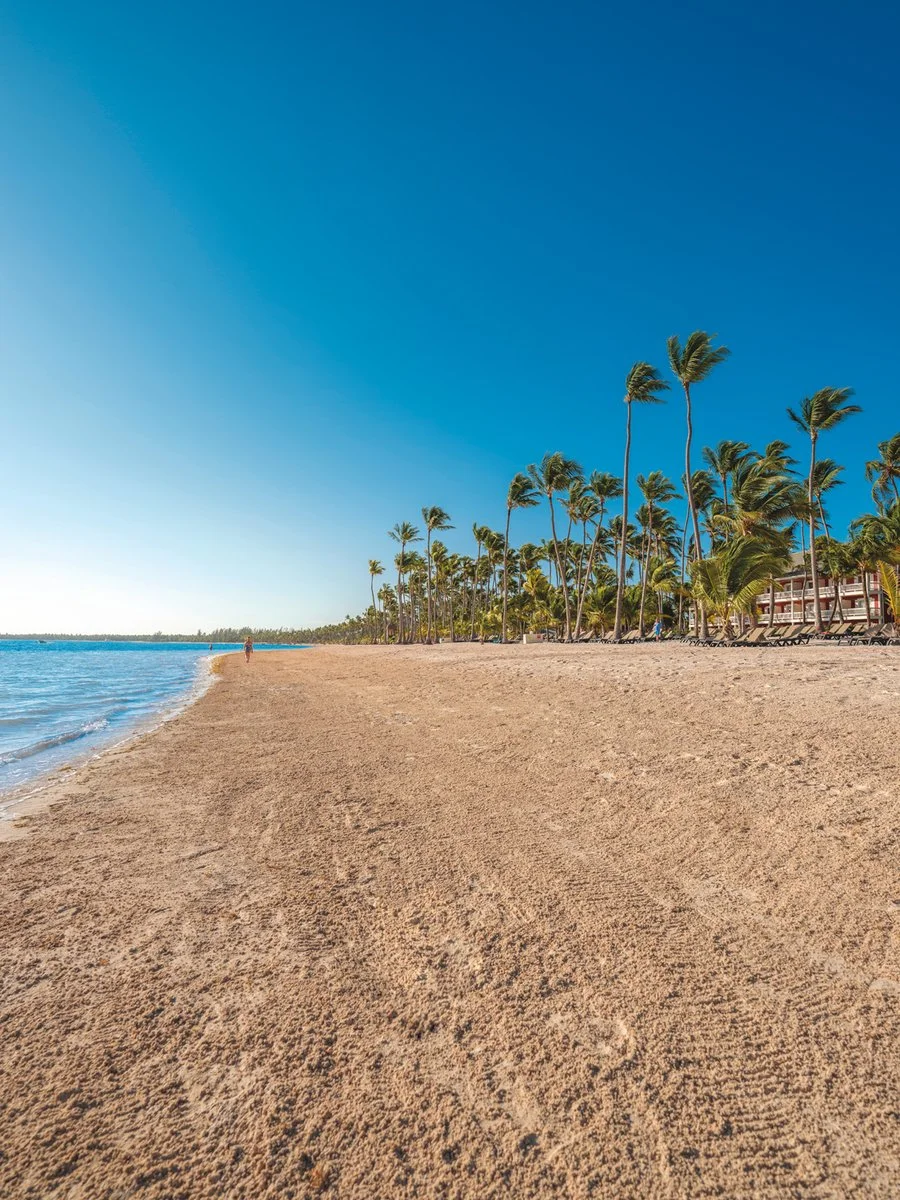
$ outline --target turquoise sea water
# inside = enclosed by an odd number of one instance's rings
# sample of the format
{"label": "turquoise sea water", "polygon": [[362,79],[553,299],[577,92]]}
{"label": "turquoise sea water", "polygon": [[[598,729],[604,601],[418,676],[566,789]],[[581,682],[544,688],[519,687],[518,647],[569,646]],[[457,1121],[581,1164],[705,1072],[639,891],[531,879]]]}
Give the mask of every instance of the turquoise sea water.
{"label": "turquoise sea water", "polygon": [[[108,642],[0,640],[0,810],[3,795],[38,780],[43,774],[82,759],[174,713],[210,683],[209,665],[215,655],[241,648],[238,644],[200,643]],[[298,648],[257,645],[256,650]]]}

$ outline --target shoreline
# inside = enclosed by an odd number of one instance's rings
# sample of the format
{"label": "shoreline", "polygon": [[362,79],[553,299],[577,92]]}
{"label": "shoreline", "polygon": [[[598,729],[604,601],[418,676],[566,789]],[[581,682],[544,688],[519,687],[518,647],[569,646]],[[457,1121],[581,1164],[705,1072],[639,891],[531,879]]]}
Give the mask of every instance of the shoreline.
{"label": "shoreline", "polygon": [[[128,730],[117,730],[124,735],[116,740],[75,753],[68,762],[47,769],[33,778],[6,791],[0,790],[0,842],[14,840],[27,830],[27,821],[44,809],[43,794],[71,773],[78,771],[109,753],[122,750],[134,742],[153,733],[162,725],[175,719],[204,696],[222,675],[215,669],[218,661],[237,651],[228,651],[199,658],[195,679],[187,690],[172,697],[173,707],[140,719]],[[206,670],[201,669],[206,662]]]}
{"label": "shoreline", "polygon": [[900,1149],[895,1080],[900,1070],[900,905],[896,869],[896,717],[900,663],[890,648],[856,656],[831,647],[714,656],[646,644],[612,655],[579,646],[447,646],[320,648],[311,656],[267,651],[247,669],[233,654],[223,660],[222,682],[165,724],[53,784],[26,837],[0,845],[0,1020],[5,1030],[0,1075],[10,1102],[0,1163],[0,1193],[16,1198],[68,1189],[91,1196],[139,1190],[151,1200],[183,1195],[337,1194],[350,1200],[397,1194],[538,1200],[558,1195],[849,1194],[891,1195]]}

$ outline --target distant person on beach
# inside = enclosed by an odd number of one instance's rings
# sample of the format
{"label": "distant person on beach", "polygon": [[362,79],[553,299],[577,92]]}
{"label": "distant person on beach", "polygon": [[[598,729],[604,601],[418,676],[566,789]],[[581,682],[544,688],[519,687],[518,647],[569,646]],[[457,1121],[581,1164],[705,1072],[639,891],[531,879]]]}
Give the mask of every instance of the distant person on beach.
{"label": "distant person on beach", "polygon": [[253,647],[252,638],[248,636],[244,644],[245,660],[249,663],[251,655],[253,652]]}
{"label": "distant person on beach", "polygon": [[653,635],[656,641],[660,641],[663,630],[663,624],[661,619],[658,617],[653,627]]}

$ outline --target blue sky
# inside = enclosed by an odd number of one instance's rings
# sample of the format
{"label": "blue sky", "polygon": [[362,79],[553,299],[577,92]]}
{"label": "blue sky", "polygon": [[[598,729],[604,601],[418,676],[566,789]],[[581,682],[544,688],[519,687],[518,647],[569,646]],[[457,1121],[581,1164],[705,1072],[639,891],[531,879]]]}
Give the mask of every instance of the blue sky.
{"label": "blue sky", "polygon": [[[621,471],[623,375],[638,357],[665,367],[665,337],[699,328],[719,331],[733,358],[696,392],[696,443],[795,437],[783,410],[822,385],[853,386],[864,409],[821,446],[848,468],[831,508],[838,529],[869,503],[861,464],[900,424],[893,359],[899,323],[897,8],[883,4],[492,5],[159,3],[152,6],[12,0],[0,9],[0,386],[6,548],[0,568],[0,630],[186,630],[223,623],[310,625],[359,610],[368,601],[367,559],[394,553],[385,530],[433,503],[450,510],[457,528],[447,543],[468,552],[472,521],[501,528],[508,477],[548,450],[560,449],[590,468]],[[684,411],[675,392],[665,408],[636,413],[633,470],[681,474]],[[547,518],[529,513],[513,536],[540,539]]]}

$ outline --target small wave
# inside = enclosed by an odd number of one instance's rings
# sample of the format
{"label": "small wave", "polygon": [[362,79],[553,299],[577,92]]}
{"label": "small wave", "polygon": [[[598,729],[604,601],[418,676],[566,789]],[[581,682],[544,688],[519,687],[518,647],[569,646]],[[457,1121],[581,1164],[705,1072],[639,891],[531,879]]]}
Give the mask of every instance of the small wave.
{"label": "small wave", "polygon": [[43,752],[90,735],[109,727],[110,722],[108,718],[104,717],[86,723],[76,729],[63,732],[59,734],[39,740],[18,749],[0,754],[0,765],[5,765],[22,760]]}

